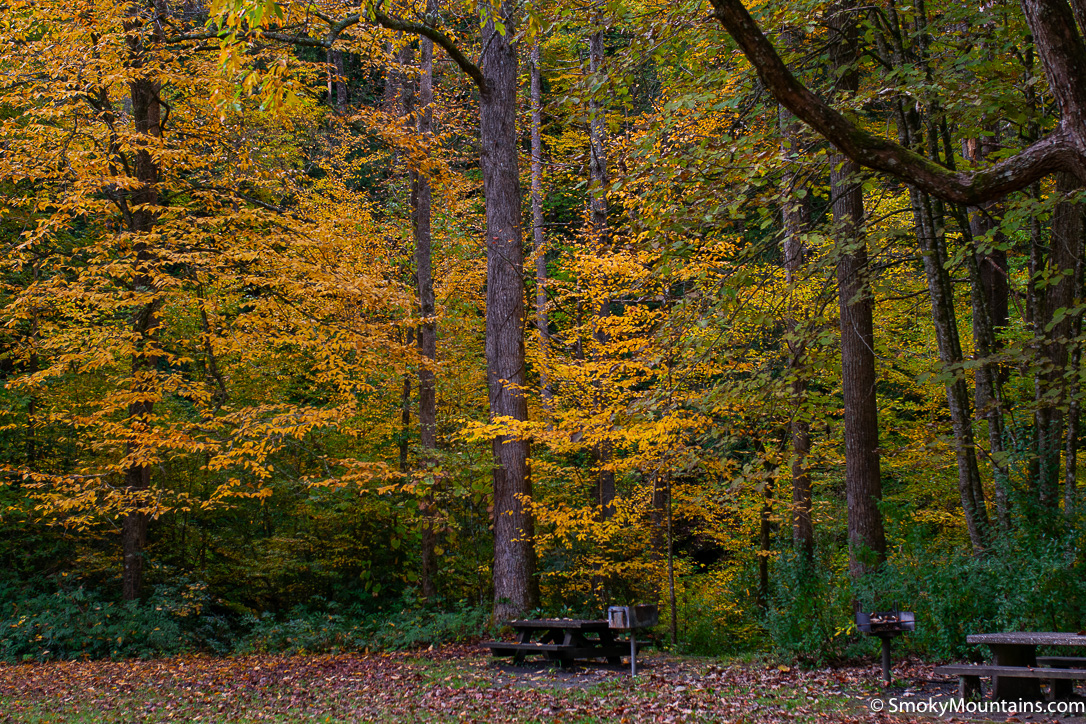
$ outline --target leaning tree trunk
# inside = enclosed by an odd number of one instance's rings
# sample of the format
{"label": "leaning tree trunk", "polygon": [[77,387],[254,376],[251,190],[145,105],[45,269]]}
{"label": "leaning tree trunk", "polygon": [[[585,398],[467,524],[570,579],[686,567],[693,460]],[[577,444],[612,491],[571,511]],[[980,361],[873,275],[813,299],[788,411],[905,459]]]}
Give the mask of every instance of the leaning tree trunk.
{"label": "leaning tree trunk", "polygon": [[[480,94],[480,130],[484,195],[486,208],[487,276],[486,343],[490,413],[492,420],[526,421],[528,416],[525,393],[524,302],[521,209],[516,124],[517,56],[510,42],[512,22],[508,17],[504,32],[497,32],[492,21],[484,28],[482,68],[485,83]],[[529,443],[519,435],[498,435],[493,439],[494,469],[494,617],[498,621],[524,612],[538,605],[538,582],[535,575],[534,529],[531,510],[532,490],[528,467]]]}
{"label": "leaning tree trunk", "polygon": [[955,442],[959,492],[971,541],[975,550],[982,550],[987,546],[988,519],[981,482],[972,427],[970,392],[961,368],[963,361],[954,303],[953,291],[946,265],[946,255],[943,229],[937,225],[931,197],[912,187],[910,195],[917,237],[921,251],[930,295],[937,344],[942,365],[952,377],[946,384],[948,405]]}
{"label": "leaning tree trunk", "polygon": [[[881,472],[878,445],[878,424],[873,326],[873,300],[870,289],[867,250],[862,236],[863,196],[858,177],[859,165],[836,153],[831,159],[830,182],[834,221],[838,235],[837,281],[839,297],[844,418],[850,573],[857,578],[885,561],[885,534],[879,504],[881,500]],[[859,78],[855,65],[857,58],[857,34],[852,8],[839,5],[830,21],[836,36],[831,47],[831,58],[839,78],[838,89],[851,95],[858,90]]]}

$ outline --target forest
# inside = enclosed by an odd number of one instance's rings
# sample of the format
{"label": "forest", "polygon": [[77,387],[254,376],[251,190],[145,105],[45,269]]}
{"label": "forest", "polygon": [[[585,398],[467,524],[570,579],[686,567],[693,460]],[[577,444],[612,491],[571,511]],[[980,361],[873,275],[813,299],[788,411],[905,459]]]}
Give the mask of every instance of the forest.
{"label": "forest", "polygon": [[871,656],[879,642],[856,631],[855,610],[915,610],[917,631],[895,645],[929,661],[971,657],[966,635],[994,630],[1086,630],[1086,497],[1076,456],[1082,421],[1086,226],[1086,3],[1081,0],[874,0],[575,0],[369,0],[0,0],[0,659],[10,662],[243,653],[371,651],[471,640],[517,615],[597,617],[611,604],[660,603],[659,646],[697,655],[761,652],[817,664]]}

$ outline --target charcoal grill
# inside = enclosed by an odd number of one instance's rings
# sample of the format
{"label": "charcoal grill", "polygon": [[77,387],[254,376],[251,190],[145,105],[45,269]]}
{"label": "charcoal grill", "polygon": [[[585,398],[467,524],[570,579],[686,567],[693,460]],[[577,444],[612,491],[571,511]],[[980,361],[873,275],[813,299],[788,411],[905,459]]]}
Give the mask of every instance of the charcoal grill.
{"label": "charcoal grill", "polygon": [[638,604],[630,606],[609,606],[608,611],[608,618],[609,628],[629,631],[630,653],[631,677],[637,674],[635,629],[655,626],[659,620],[659,609],[657,604]]}
{"label": "charcoal grill", "polygon": [[881,641],[881,650],[883,681],[888,686],[891,682],[891,667],[890,648],[892,639],[906,632],[915,630],[915,613],[906,611],[869,612],[857,612],[855,618],[858,629],[863,633],[879,637]]}

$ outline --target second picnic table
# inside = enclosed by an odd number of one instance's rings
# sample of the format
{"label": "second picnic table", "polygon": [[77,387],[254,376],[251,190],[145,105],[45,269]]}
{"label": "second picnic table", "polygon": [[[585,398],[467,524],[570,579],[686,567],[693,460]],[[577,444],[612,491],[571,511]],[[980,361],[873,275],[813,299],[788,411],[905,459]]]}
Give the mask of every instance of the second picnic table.
{"label": "second picnic table", "polygon": [[1086,659],[1078,657],[1052,656],[1037,657],[1037,646],[1086,648],[1086,635],[1060,632],[1010,632],[968,635],[966,639],[969,644],[988,646],[992,652],[994,660],[992,665],[954,665],[937,667],[936,673],[960,676],[962,695],[972,695],[979,690],[979,677],[990,676],[993,680],[993,699],[1006,701],[1023,700],[1035,701],[1041,699],[1040,680],[1052,681],[1054,699],[1067,698],[1072,692],[1073,680],[1086,680]]}
{"label": "second picnic table", "polygon": [[607,619],[575,619],[553,618],[540,619],[515,620],[508,623],[518,634],[516,642],[495,641],[482,644],[491,649],[493,656],[512,656],[515,663],[521,663],[528,654],[536,653],[564,665],[576,659],[605,659],[612,664],[620,664],[622,656],[628,652],[627,647],[616,641]]}

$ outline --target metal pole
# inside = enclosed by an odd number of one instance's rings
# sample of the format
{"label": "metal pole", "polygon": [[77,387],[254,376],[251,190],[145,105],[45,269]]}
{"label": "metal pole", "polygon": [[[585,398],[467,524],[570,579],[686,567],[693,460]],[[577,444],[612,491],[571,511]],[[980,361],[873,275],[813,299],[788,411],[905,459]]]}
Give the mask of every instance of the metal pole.
{"label": "metal pole", "polygon": [[637,672],[636,657],[636,643],[633,629],[630,630],[630,653],[631,677],[636,676]]}
{"label": "metal pole", "polygon": [[881,636],[882,650],[882,667],[884,684],[888,687],[891,683],[891,660],[890,653],[891,639],[887,636]]}

